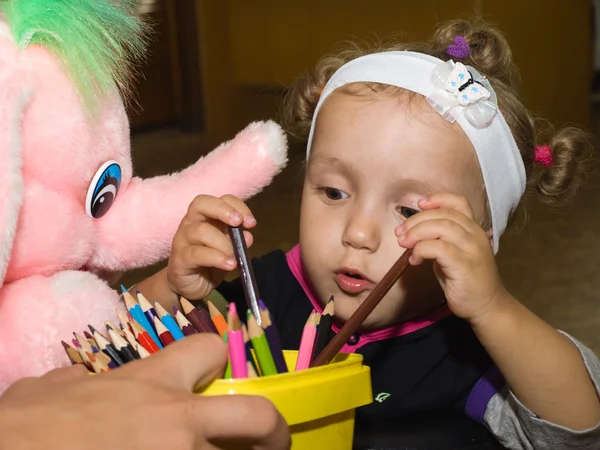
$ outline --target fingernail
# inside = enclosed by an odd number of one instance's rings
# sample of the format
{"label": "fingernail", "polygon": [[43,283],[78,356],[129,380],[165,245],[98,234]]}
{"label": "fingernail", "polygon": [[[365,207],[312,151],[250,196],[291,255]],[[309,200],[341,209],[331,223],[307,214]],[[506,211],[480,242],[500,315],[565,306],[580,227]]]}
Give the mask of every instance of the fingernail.
{"label": "fingernail", "polygon": [[257,222],[254,216],[251,215],[246,217],[246,221],[248,225],[255,225]]}
{"label": "fingernail", "polygon": [[395,228],[395,232],[396,236],[398,236],[403,232],[404,228],[404,224],[401,224]]}
{"label": "fingernail", "polygon": [[225,261],[226,266],[231,267],[233,267],[235,264],[235,259],[231,258]]}
{"label": "fingernail", "polygon": [[400,233],[398,236],[398,240],[401,241],[403,241],[405,239],[406,235],[405,233]]}
{"label": "fingernail", "polygon": [[230,219],[235,222],[239,222],[242,218],[242,214],[241,213],[237,211],[234,211],[230,213]]}
{"label": "fingernail", "polygon": [[418,201],[419,206],[420,205],[426,205],[429,201],[429,199],[427,198],[423,198]]}

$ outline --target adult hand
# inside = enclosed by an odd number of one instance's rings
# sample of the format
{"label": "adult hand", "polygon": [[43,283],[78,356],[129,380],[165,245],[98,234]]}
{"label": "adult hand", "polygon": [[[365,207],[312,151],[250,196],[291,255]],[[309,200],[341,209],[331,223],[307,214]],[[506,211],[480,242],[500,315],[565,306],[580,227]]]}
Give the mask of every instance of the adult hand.
{"label": "adult hand", "polygon": [[285,421],[270,402],[262,397],[244,396],[200,396],[191,393],[195,385],[207,383],[221,374],[227,360],[226,347],[217,335],[206,333],[190,336],[143,360],[136,361],[105,374],[90,376],[82,365],[53,371],[39,378],[30,378],[17,382],[0,397],[0,449],[20,449],[103,450],[107,448],[159,450],[218,449],[254,449],[267,450],[286,449],[290,447],[290,435]]}

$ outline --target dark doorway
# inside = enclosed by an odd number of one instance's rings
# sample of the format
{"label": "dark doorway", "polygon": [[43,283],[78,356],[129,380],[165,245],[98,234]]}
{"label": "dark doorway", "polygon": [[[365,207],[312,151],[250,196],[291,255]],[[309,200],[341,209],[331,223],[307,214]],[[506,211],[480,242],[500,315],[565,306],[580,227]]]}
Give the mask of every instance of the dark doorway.
{"label": "dark doorway", "polygon": [[136,105],[130,109],[130,116],[132,131],[137,132],[169,127],[176,127],[185,132],[199,132],[203,130],[203,111],[197,19],[195,0],[138,0],[138,9],[152,25],[153,32],[149,46],[147,62],[139,69],[140,73],[136,85]]}

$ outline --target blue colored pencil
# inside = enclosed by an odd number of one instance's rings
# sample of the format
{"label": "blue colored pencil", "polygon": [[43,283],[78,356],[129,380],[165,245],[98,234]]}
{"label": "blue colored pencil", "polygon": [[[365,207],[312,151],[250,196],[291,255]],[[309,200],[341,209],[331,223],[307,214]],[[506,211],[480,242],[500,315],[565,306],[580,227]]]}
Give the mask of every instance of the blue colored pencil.
{"label": "blue colored pencil", "polygon": [[137,302],[135,298],[128,291],[124,290],[123,295],[124,300],[127,308],[134,320],[135,320],[149,333],[151,337],[160,349],[164,348],[154,329],[150,324],[141,307]]}
{"label": "blue colored pencil", "polygon": [[177,324],[176,320],[157,302],[155,302],[155,309],[160,319],[165,326],[169,331],[175,340],[179,340],[184,338],[184,334]]}
{"label": "blue colored pencil", "polygon": [[154,317],[160,320],[158,315],[155,310],[150,303],[141,292],[137,289],[136,294],[138,303],[142,309],[151,326],[153,327],[154,331],[158,333],[154,324]]}

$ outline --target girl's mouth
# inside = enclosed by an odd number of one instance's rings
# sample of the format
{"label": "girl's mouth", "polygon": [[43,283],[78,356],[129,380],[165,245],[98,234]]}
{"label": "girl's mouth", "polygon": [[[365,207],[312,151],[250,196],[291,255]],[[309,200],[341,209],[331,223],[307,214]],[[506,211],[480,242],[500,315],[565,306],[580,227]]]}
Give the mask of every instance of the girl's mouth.
{"label": "girl's mouth", "polygon": [[350,294],[358,294],[367,290],[372,289],[375,285],[375,283],[366,277],[366,276],[356,269],[344,267],[335,272],[335,280],[341,290]]}

